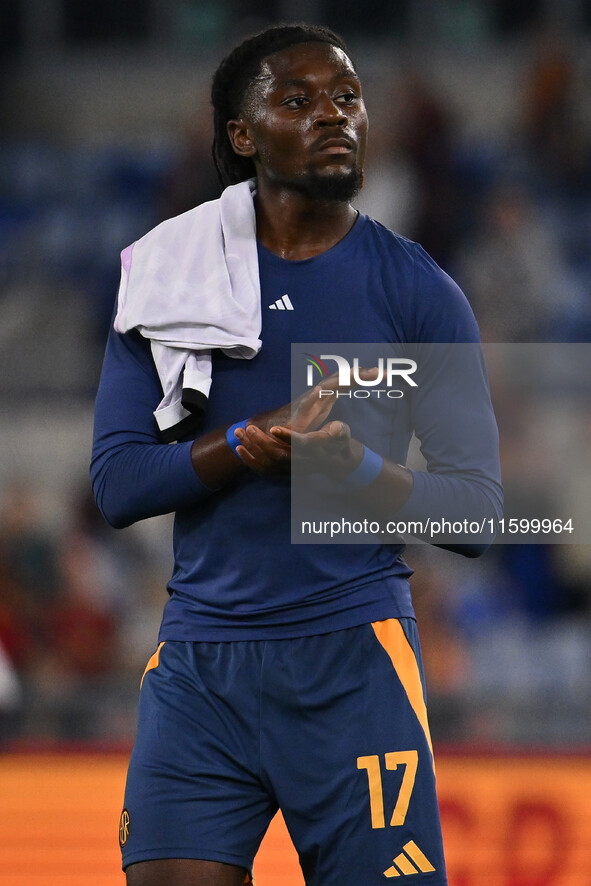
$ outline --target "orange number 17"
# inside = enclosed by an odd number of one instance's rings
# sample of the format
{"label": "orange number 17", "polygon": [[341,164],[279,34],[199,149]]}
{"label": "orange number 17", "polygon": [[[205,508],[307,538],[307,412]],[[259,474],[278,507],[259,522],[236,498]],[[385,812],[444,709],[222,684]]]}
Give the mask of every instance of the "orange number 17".
{"label": "orange number 17", "polygon": [[[418,752],[414,750],[385,753],[386,770],[396,770],[399,764],[405,765],[405,769],[400,790],[390,821],[390,826],[398,826],[404,824],[415,780],[418,761]],[[357,757],[357,768],[367,770],[372,828],[385,828],[385,818],[381,768],[378,755]]]}

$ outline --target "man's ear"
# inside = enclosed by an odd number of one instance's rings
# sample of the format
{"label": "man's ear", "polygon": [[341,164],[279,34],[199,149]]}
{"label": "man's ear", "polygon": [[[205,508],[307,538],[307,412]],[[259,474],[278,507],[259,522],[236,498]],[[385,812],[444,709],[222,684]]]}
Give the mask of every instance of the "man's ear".
{"label": "man's ear", "polygon": [[256,152],[247,121],[241,118],[236,120],[230,120],[227,124],[227,132],[234,151],[237,155],[248,158],[252,158]]}

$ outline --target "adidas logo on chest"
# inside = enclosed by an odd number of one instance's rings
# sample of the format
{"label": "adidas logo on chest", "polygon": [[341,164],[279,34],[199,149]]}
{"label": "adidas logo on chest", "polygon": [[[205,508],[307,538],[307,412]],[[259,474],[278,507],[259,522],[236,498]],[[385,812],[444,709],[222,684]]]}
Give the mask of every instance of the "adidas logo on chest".
{"label": "adidas logo on chest", "polygon": [[288,295],[285,294],[267,307],[271,310],[284,310],[293,311],[294,307]]}

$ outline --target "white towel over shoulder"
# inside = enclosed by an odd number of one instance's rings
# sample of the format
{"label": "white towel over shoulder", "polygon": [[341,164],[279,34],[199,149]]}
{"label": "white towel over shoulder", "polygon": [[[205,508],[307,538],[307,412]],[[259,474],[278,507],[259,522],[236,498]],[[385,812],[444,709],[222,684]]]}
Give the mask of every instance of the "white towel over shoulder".
{"label": "white towel over shoulder", "polygon": [[261,311],[253,193],[256,182],[250,180],[225,189],[220,199],[205,203],[181,215],[163,222],[122,252],[122,271],[114,327],[120,333],[136,329],[151,342],[152,353],[162,385],[164,396],[154,413],[164,439],[174,440],[177,426],[193,413],[182,403],[205,403],[211,384],[211,350],[218,347],[231,357],[251,359],[260,351]]}

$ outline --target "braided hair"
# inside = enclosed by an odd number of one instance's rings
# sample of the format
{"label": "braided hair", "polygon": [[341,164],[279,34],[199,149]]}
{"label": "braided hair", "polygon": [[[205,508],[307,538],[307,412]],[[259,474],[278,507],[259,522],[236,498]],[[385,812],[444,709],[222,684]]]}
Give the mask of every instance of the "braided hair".
{"label": "braided hair", "polygon": [[249,179],[256,173],[252,159],[237,155],[234,151],[227,132],[228,121],[239,117],[247,90],[259,74],[262,62],[269,55],[300,43],[315,42],[328,43],[348,53],[344,41],[332,31],[323,27],[304,24],[274,26],[246,40],[232,51],[223,59],[213,77],[211,95],[214,112],[214,132],[212,155],[219,178],[224,187]]}

